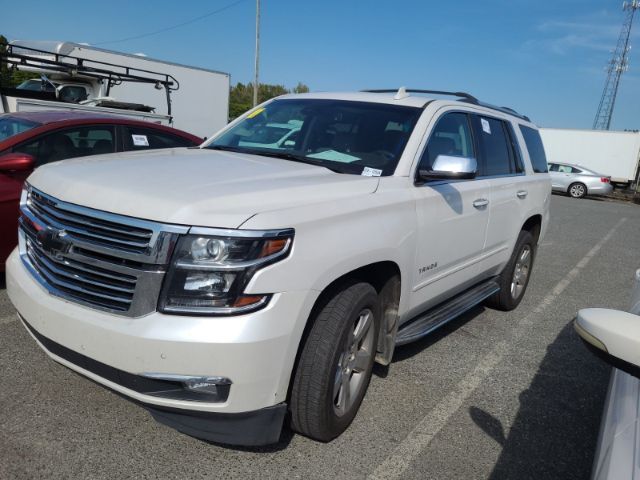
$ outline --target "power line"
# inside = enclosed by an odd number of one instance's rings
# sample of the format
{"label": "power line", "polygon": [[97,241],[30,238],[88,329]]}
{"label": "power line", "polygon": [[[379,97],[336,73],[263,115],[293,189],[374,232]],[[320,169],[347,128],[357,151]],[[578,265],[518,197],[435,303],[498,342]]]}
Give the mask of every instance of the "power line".
{"label": "power line", "polygon": [[92,45],[102,45],[123,42],[147,37],[155,35],[197,22],[203,19],[225,11],[247,0],[238,0],[230,4],[187,21],[174,25],[150,32],[120,39],[94,43]]}

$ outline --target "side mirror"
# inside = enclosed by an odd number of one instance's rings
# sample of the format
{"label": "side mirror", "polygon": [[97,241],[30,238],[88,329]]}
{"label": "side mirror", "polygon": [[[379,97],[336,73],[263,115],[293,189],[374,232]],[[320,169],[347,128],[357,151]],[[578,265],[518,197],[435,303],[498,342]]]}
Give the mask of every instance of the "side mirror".
{"label": "side mirror", "polygon": [[33,170],[35,163],[35,158],[31,155],[24,153],[10,153],[0,156],[0,172],[4,173],[21,172]]}
{"label": "side mirror", "polygon": [[470,157],[463,157],[444,155],[438,155],[435,160],[430,170],[419,170],[419,178],[423,180],[436,180],[473,179],[477,174],[477,159]]}
{"label": "side mirror", "polygon": [[607,363],[640,379],[640,316],[635,314],[616,310],[596,308],[580,310],[574,323],[574,328],[587,347],[595,354]]}

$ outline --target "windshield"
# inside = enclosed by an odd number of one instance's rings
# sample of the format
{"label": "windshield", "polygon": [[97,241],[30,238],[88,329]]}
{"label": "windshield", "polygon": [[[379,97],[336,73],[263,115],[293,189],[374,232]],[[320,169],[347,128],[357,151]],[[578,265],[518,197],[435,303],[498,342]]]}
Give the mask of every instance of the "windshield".
{"label": "windshield", "polygon": [[419,108],[376,103],[315,99],[283,99],[276,100],[252,112],[238,124],[212,140],[206,147],[245,153],[272,156],[326,167],[336,172],[361,175],[377,176],[393,174],[399,159],[421,112]]}
{"label": "windshield", "polygon": [[47,82],[43,82],[38,79],[30,79],[23,82],[17,86],[17,89],[33,91],[38,91],[55,92],[55,88],[51,84]]}
{"label": "windshield", "polygon": [[23,132],[38,126],[40,125],[39,123],[9,116],[4,117],[0,116],[0,141],[4,140],[12,136]]}

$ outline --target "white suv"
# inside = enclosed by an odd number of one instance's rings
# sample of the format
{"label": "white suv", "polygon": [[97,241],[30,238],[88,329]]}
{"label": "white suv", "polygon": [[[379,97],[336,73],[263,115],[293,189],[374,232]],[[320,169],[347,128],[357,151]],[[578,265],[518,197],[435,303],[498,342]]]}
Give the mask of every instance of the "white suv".
{"label": "white suv", "polygon": [[[286,414],[294,431],[328,442],[349,427],[366,392],[374,362],[389,364],[396,346],[419,339],[481,301],[504,310],[514,309],[524,296],[538,245],[547,227],[551,187],[540,135],[528,118],[508,109],[489,106],[462,92],[447,101],[439,91],[392,91],[288,95],[274,99],[245,114],[198,148],[140,152],[70,160],[40,167],[28,180],[21,203],[19,245],[7,262],[7,290],[26,328],[52,359],[144,405],[158,420],[196,437],[231,444],[258,445],[278,441]],[[293,143],[260,146],[259,133],[265,125],[292,123],[301,126]]]}

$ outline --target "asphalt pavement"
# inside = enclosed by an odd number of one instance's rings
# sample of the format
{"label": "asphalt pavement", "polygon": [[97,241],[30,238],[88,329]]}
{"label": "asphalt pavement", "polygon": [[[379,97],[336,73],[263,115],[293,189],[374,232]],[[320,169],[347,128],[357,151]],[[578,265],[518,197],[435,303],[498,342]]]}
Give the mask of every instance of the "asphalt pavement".
{"label": "asphalt pavement", "polygon": [[205,478],[458,479],[583,479],[590,474],[610,369],[585,350],[569,324],[579,308],[596,306],[627,309],[635,270],[640,267],[640,206],[592,199],[577,200],[554,195],[550,229],[539,250],[528,292],[519,309],[506,313],[478,307],[422,341],[398,348],[390,368],[376,368],[367,396],[352,426],[339,438],[325,445],[285,431],[279,444],[266,448],[231,448],[196,440],[155,422],[142,408],[53,362],[37,346],[18,321],[0,279],[0,479],[62,478],[101,479],[149,478]]}

